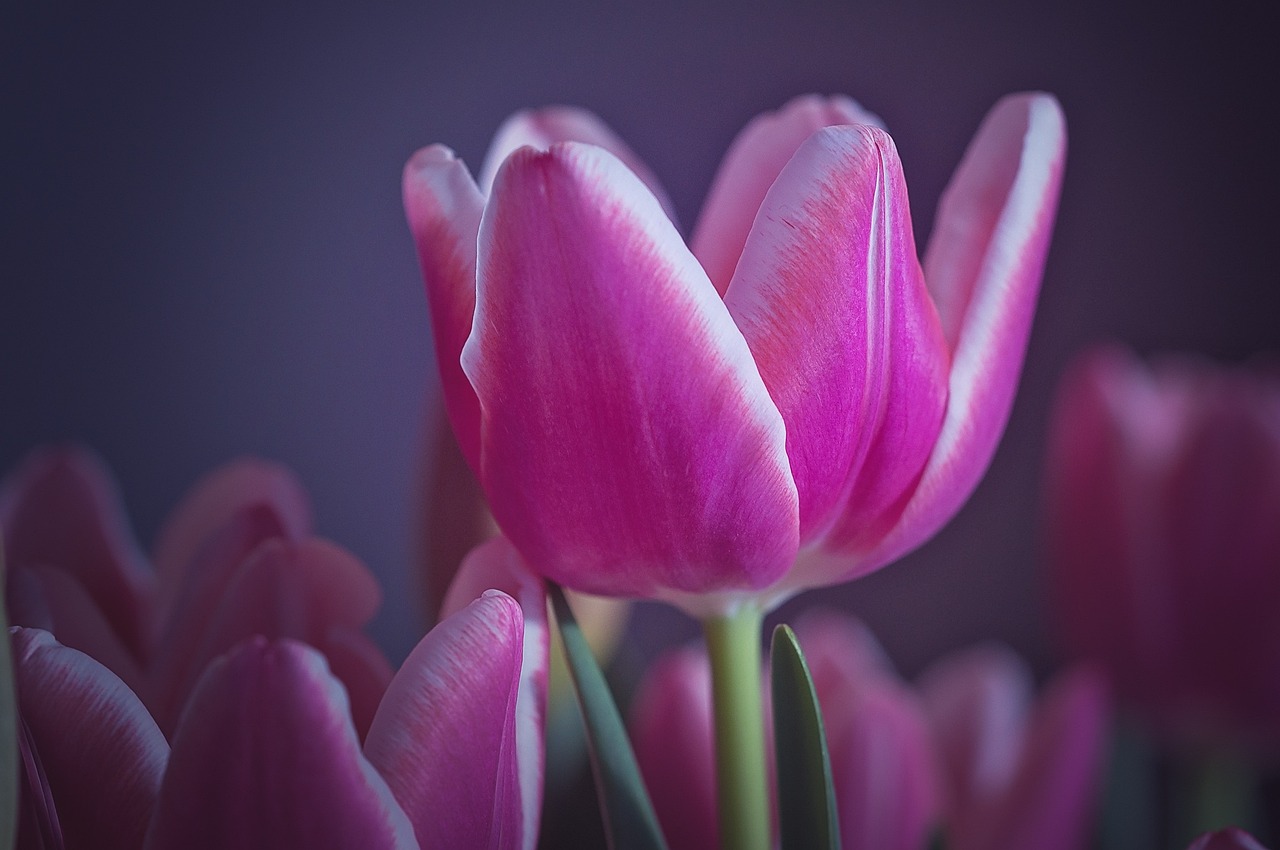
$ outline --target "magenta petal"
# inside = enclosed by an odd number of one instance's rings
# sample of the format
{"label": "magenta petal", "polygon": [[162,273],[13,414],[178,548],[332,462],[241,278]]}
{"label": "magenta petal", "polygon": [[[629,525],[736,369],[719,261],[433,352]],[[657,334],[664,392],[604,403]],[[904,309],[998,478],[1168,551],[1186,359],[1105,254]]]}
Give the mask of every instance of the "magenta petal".
{"label": "magenta petal", "polygon": [[691,603],[711,610],[731,604],[730,594],[769,585],[790,566],[797,544],[796,495],[785,452],[785,431],[744,340],[718,296],[650,192],[615,158],[600,148],[566,142],[543,154],[527,148],[509,157],[497,178],[481,229],[478,301],[474,330],[463,353],[463,365],[481,400],[484,418],[482,481],[499,524],[532,567],[567,586],[590,593],[670,598],[703,593]]}
{"label": "magenta petal", "polygon": [[405,166],[402,181],[403,201],[410,228],[416,244],[430,310],[437,363],[442,382],[446,411],[463,452],[473,470],[479,470],[480,409],[474,392],[459,363],[459,355],[471,330],[476,296],[476,239],[485,200],[462,162],[445,146],[433,145],[418,151]]}
{"label": "magenta petal", "polygon": [[256,506],[272,511],[279,518],[282,536],[299,540],[311,533],[311,515],[308,495],[298,480],[288,468],[272,462],[253,458],[244,458],[224,465],[202,477],[188,492],[166,520],[156,538],[153,557],[159,581],[157,609],[159,618],[166,616],[181,585],[203,546],[223,528],[246,510]]}
{"label": "magenta petal", "polygon": [[925,278],[938,306],[942,326],[952,350],[949,398],[941,432],[918,486],[897,526],[867,559],[871,565],[887,563],[919,545],[938,530],[965,501],[987,468],[1009,415],[1025,351],[1056,208],[1065,157],[1065,122],[1057,101],[1047,94],[1024,94],[1004,97],[987,116],[942,198],[924,262]]}
{"label": "magenta petal", "polygon": [[464,609],[488,590],[500,590],[515,599],[521,607],[523,618],[523,648],[515,721],[520,797],[523,824],[522,831],[528,846],[537,837],[542,804],[545,759],[544,744],[550,645],[547,617],[547,597],[544,582],[529,571],[510,542],[501,536],[479,545],[464,560],[445,598],[441,616],[448,617]]}
{"label": "magenta petal", "polygon": [[757,116],[740,132],[728,150],[714,181],[691,240],[692,249],[719,292],[723,294],[729,285],[756,215],[767,192],[794,153],[812,133],[826,126],[856,124],[882,127],[882,121],[848,97],[807,95],[792,99],[780,110]]}
{"label": "magenta petal", "polygon": [[491,591],[438,625],[420,641],[392,681],[364,744],[368,759],[377,766],[408,815],[423,846],[511,848],[531,847],[536,837],[524,834],[524,815],[519,797],[516,708],[521,666],[523,626],[520,605],[500,591]]}
{"label": "magenta petal", "polygon": [[706,654],[699,649],[684,649],[663,655],[647,672],[631,707],[628,726],[639,766],[670,850],[702,850],[719,846],[710,670]]}
{"label": "magenta petal", "polygon": [[0,493],[0,526],[3,530],[6,559],[10,566],[51,566],[65,571],[84,587],[130,652],[142,659],[146,650],[144,615],[155,580],[130,531],[115,481],[101,460],[85,448],[70,446],[34,451],[17,471],[6,479]]}
{"label": "magenta petal", "polygon": [[[747,340],[765,382],[786,423],[788,455],[799,495],[801,544],[825,533],[840,518],[825,544],[833,549],[865,550],[893,524],[932,449],[945,409],[949,355],[917,261],[905,183],[893,141],[880,129],[859,125],[819,129],[796,151],[766,195],[724,300]],[[795,576],[795,581],[829,583],[847,576]]]}
{"label": "magenta petal", "polygon": [[20,714],[30,734],[29,740],[45,776],[66,846],[132,850],[140,847],[156,801],[169,752],[167,742],[137,697],[111,672],[81,652],[61,646],[49,633],[38,630],[15,628],[10,631],[15,661],[15,678]]}
{"label": "magenta petal", "polygon": [[649,188],[674,223],[675,219],[672,205],[656,176],[617,134],[595,115],[587,110],[569,106],[550,106],[534,110],[521,110],[509,117],[497,131],[488,151],[478,180],[481,191],[486,195],[490,194],[498,169],[510,154],[526,145],[544,151],[556,143],[569,141],[591,144],[605,149],[619,159]]}
{"label": "magenta petal", "polygon": [[1200,836],[1186,850],[1267,850],[1254,837],[1239,828],[1232,827]]}
{"label": "magenta petal", "polygon": [[209,667],[194,693],[173,740],[173,748],[151,831],[147,837],[147,850],[234,850],[238,848],[319,849],[376,848],[418,849],[410,824],[387,785],[361,753],[343,688],[330,674],[321,655],[304,645],[289,640],[272,643],[257,637]]}

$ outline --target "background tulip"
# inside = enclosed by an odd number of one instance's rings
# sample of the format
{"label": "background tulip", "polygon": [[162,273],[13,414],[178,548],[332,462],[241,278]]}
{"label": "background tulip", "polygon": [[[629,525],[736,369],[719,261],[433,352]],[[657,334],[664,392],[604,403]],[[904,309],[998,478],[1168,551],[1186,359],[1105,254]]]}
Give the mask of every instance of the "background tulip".
{"label": "background tulip", "polygon": [[1047,476],[1049,560],[1062,635],[1072,654],[1102,663],[1121,698],[1177,741],[1202,745],[1247,744],[1274,752],[1280,739],[1280,622],[1274,614],[1280,591],[1280,382],[1266,374],[1216,368],[1201,362],[1169,360],[1149,369],[1122,350],[1107,347],[1083,355],[1063,380],[1055,413]]}

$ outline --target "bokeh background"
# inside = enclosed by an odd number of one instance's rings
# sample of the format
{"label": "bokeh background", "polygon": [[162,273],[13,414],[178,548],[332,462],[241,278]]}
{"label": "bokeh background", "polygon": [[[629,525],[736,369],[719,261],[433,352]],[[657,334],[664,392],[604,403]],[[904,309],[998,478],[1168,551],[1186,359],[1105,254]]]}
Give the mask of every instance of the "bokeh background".
{"label": "bokeh background", "polygon": [[[424,629],[414,551],[423,433],[439,404],[425,299],[399,199],[400,166],[417,147],[441,140],[477,167],[496,126],[516,108],[560,102],[587,106],[603,116],[663,178],[687,234],[725,146],[750,117],[803,92],[848,92],[887,121],[903,160],[921,246],[941,190],[983,115],[1002,93],[1038,88],[1057,94],[1069,119],[1070,151],[1060,214],[1020,393],[1000,453],[966,509],[933,541],[897,565],[819,598],[863,615],[908,674],[949,648],[984,637],[1009,641],[1045,671],[1056,659],[1040,582],[1038,489],[1052,388],[1072,354],[1094,340],[1121,339],[1145,353],[1186,349],[1233,362],[1279,346],[1277,60],[1263,5],[1138,12],[1108,4],[817,2],[706,5],[648,2],[625,10],[588,2],[497,7],[460,2],[8,3],[0,14],[0,210],[0,467],[8,469],[35,444],[72,439],[94,446],[118,474],[139,539],[149,541],[168,509],[203,470],[244,453],[279,459],[297,471],[312,493],[319,531],[351,548],[380,575],[388,594],[374,634],[398,661]],[[676,614],[649,611],[636,627],[652,641],[676,641],[695,631]]]}

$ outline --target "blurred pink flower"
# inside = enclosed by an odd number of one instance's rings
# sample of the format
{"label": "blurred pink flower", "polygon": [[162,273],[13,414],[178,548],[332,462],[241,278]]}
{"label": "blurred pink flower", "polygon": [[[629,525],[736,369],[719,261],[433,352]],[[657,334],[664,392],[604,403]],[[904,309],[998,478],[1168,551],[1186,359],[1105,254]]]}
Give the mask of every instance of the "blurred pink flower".
{"label": "blurred pink flower", "polygon": [[345,691],[318,651],[296,640],[252,637],[211,662],[195,686],[169,743],[136,695],[111,670],[39,629],[12,627],[24,768],[18,847],[220,850],[255,847],[294,848],[532,848],[536,842],[542,790],[542,729],[547,653],[545,601],[540,582],[524,572],[510,548],[498,544],[474,555],[458,578],[466,587],[497,584],[519,596],[492,589],[455,611],[424,637],[391,681],[362,746]]}
{"label": "blurred pink flower", "polygon": [[[1029,670],[1010,650],[984,645],[943,659],[923,673],[914,689],[895,676],[869,632],[854,619],[832,614],[809,615],[796,627],[814,679],[828,737],[842,844],[845,850],[923,850],[935,828],[944,830],[947,847],[957,850],[1076,850],[1087,845],[1105,741],[1107,702],[1099,676],[1082,667],[1062,673],[1035,701]],[[709,679],[705,654],[688,648],[661,658],[643,682],[632,709],[630,726],[639,761],[672,850],[715,846],[716,822]]]}
{"label": "blurred pink flower", "polygon": [[801,589],[844,581],[875,569],[924,542],[960,507],[988,464],[1009,410],[1021,365],[1056,205],[1065,149],[1064,119],[1052,96],[1025,94],[1006,97],[987,116],[943,198],[922,268],[917,256],[903,175],[894,144],[875,119],[848,98],[803,97],[748,124],[728,153],[688,247],[678,233],[661,188],[635,155],[593,115],[564,107],[517,114],[499,131],[477,184],[451,152],[438,144],[416,153],[404,170],[404,201],[424,272],[448,414],[469,464],[476,470],[498,523],[534,569],[567,586],[592,593],[668,599],[697,615],[724,614],[744,600],[770,606]]}
{"label": "blurred pink flower", "polygon": [[1252,836],[1239,828],[1228,828],[1211,833],[1207,833],[1194,841],[1186,850],[1267,850]]}
{"label": "blurred pink flower", "polygon": [[390,664],[362,630],[380,605],[381,593],[373,576],[356,557],[334,544],[311,536],[311,516],[306,494],[291,472],[276,464],[246,458],[227,465],[200,480],[163,524],[149,560],[134,540],[110,472],[94,454],[77,446],[34,451],[0,486],[0,524],[4,534],[10,623],[51,631],[63,645],[83,651],[113,671],[144,702],[165,734],[172,734],[188,694],[209,661],[250,635],[299,639],[319,649],[350,694],[356,725],[363,736],[391,676]]}
{"label": "blurred pink flower", "polygon": [[1280,379],[1185,361],[1169,361],[1150,371],[1122,349],[1104,348],[1081,357],[1063,381],[1055,412],[1048,464],[1048,540],[1052,582],[1063,636],[1072,653],[1104,664],[1119,695],[1175,739],[1196,742],[1280,745],[1280,520]]}

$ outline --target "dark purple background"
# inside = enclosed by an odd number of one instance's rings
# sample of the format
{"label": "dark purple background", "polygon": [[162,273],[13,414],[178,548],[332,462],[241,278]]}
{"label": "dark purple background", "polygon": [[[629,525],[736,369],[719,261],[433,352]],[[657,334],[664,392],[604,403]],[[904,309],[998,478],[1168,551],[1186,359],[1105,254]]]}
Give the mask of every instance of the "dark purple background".
{"label": "dark purple background", "polygon": [[410,497],[424,415],[437,396],[424,296],[399,201],[400,165],[416,147],[442,140],[476,166],[498,122],[516,108],[558,102],[586,105],[609,121],[663,178],[686,228],[693,222],[722,150],[748,118],[801,92],[847,92],[886,119],[904,162],[922,245],[939,192],[984,112],[1004,92],[1041,88],[1059,95],[1072,137],[1062,207],[1023,384],[1003,448],[968,508],[936,540],[900,564],[832,594],[869,619],[904,669],[914,670],[947,647],[986,636],[1010,640],[1043,666],[1053,659],[1038,582],[1037,495],[1048,400],[1069,354],[1095,339],[1120,337],[1142,350],[1190,349],[1233,360],[1280,344],[1277,304],[1277,70],[1273,32],[1257,12],[1165,12],[1156,18],[1109,7],[1052,11],[1034,4],[854,3],[724,4],[724,12],[647,2],[639,12],[604,11],[586,2],[504,14],[467,3],[228,3],[10,3],[0,22],[0,84],[3,88],[3,298],[0,309],[0,465],[7,468],[37,442],[76,437],[97,448],[118,473],[140,538],[149,540],[165,512],[203,470],[244,452],[278,458],[297,470],[313,494],[319,530],[362,555],[389,588],[375,633],[396,659],[408,651],[421,629],[410,572]]}

